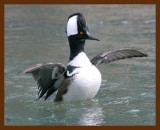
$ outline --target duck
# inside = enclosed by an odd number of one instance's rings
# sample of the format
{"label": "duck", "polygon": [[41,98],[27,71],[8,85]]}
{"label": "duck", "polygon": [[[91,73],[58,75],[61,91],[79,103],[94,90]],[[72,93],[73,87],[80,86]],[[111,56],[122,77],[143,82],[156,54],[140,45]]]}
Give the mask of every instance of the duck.
{"label": "duck", "polygon": [[117,60],[135,57],[146,57],[148,55],[138,50],[133,49],[129,48],[118,49],[111,51],[101,53],[97,55],[91,59],[88,58],[84,50],[84,47],[87,40],[94,40],[98,42],[101,41],[90,34],[89,29],[87,23],[83,14],[78,12],[78,13],[71,14],[68,18],[66,28],[66,34],[68,39],[70,50],[70,54],[68,64],[65,66],[64,64],[51,62],[47,63],[41,63],[30,66],[24,69],[19,73],[24,74],[28,73],[32,75],[37,84],[38,88],[38,99],[42,98],[46,101],[49,97],[53,97],[53,101],[57,102],[58,101],[80,101],[92,99],[95,97],[99,90],[101,85],[102,77],[100,72],[97,67],[103,63],[109,63]]}

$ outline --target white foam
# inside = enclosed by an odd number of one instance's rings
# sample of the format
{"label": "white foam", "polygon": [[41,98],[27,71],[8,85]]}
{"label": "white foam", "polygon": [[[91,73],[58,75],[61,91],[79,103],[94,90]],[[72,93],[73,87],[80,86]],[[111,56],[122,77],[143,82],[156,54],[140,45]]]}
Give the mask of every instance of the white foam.
{"label": "white foam", "polygon": [[125,25],[132,23],[130,21],[124,20],[120,22]]}
{"label": "white foam", "polygon": [[136,113],[140,111],[139,109],[133,109],[127,112],[133,113]]}
{"label": "white foam", "polygon": [[145,20],[144,23],[147,24],[151,23],[155,23],[157,21],[154,19],[148,19],[150,20]]}

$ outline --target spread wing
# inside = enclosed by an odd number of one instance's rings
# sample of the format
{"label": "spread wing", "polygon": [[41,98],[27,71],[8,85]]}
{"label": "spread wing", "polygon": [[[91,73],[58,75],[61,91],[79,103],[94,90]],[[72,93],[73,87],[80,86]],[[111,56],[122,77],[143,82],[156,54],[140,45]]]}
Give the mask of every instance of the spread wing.
{"label": "spread wing", "polygon": [[46,94],[45,96],[45,100],[55,92],[61,85],[65,79],[64,73],[66,72],[66,69],[64,65],[59,63],[46,63],[44,64],[38,64],[31,66],[28,68],[27,68],[21,72],[21,74],[30,73],[32,74],[34,78],[37,83],[38,87],[38,95],[40,99],[44,94]]}
{"label": "spread wing", "polygon": [[127,58],[138,57],[147,57],[147,54],[144,53],[137,50],[125,48],[126,49],[121,49],[113,51],[105,52],[100,54],[96,56],[92,59],[91,58],[91,63],[95,65],[96,66],[104,62],[107,63],[113,62],[113,61]]}

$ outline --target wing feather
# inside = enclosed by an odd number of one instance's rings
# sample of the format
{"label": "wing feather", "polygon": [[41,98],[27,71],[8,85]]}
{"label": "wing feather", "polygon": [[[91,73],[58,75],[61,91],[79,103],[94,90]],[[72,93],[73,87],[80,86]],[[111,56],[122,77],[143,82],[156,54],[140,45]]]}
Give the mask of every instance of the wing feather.
{"label": "wing feather", "polygon": [[38,95],[39,97],[37,98],[40,98],[45,95],[45,100],[53,94],[60,86],[64,80],[65,78],[64,74],[66,71],[66,69],[64,65],[60,63],[45,63],[43,64],[38,64],[31,66],[27,68],[22,71],[21,70],[21,74],[31,73],[37,83],[38,87]]}
{"label": "wing feather", "polygon": [[118,60],[127,58],[138,57],[147,57],[147,54],[144,53],[140,51],[132,49],[126,48],[125,49],[121,49],[113,51],[105,52],[100,54],[96,56],[92,59],[91,58],[91,63],[95,65],[96,66],[104,62],[107,63],[108,63]]}

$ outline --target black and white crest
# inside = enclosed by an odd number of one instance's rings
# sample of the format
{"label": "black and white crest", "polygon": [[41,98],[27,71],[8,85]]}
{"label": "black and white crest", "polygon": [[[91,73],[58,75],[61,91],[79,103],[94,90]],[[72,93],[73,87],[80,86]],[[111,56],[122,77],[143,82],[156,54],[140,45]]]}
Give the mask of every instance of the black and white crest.
{"label": "black and white crest", "polygon": [[67,35],[68,37],[72,35],[76,35],[82,33],[84,34],[88,32],[88,28],[84,17],[81,13],[76,13],[71,15],[70,15],[68,19],[67,25],[67,29],[66,32],[67,30]]}

